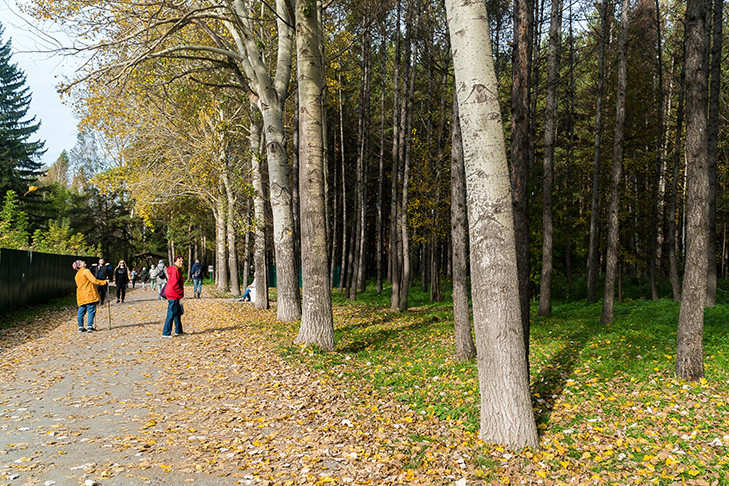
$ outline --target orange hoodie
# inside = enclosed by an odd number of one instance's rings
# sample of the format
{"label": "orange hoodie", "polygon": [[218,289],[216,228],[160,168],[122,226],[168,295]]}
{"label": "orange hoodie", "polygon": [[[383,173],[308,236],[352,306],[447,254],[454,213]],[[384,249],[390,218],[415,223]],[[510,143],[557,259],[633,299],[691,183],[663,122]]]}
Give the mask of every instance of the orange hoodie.
{"label": "orange hoodie", "polygon": [[75,277],[75,281],[77,286],[77,305],[80,306],[99,301],[100,297],[96,285],[105,285],[108,283],[104,280],[100,280],[96,279],[88,268],[83,268],[78,270]]}

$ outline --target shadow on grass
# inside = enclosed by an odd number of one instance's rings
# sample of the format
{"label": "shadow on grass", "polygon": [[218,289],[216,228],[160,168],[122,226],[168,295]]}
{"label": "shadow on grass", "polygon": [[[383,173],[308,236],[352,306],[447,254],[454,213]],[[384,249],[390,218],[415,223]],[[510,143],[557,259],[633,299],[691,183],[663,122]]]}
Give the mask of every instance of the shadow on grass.
{"label": "shadow on grass", "polygon": [[[400,336],[403,332],[412,331],[424,328],[440,320],[435,316],[427,316],[402,327],[383,329],[369,334],[361,339],[354,341],[345,347],[339,349],[339,352],[346,353],[357,353],[371,346],[379,346],[393,337]],[[380,320],[371,322],[366,326],[362,324],[357,324],[339,329],[342,331],[358,327],[368,327],[371,325],[390,322],[395,318],[394,313],[384,317]]]}
{"label": "shadow on grass", "polygon": [[544,424],[548,423],[556,401],[563,393],[566,382],[574,370],[580,357],[580,353],[590,338],[590,333],[586,330],[582,330],[572,334],[567,338],[567,344],[545,364],[534,378],[531,388],[534,395],[539,394],[534,405],[537,424]]}

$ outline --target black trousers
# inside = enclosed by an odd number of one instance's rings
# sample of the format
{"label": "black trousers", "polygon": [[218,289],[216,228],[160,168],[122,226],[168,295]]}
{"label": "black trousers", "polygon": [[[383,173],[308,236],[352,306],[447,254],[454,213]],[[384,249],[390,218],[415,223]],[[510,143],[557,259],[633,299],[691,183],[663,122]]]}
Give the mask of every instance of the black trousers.
{"label": "black trousers", "polygon": [[120,301],[124,302],[126,295],[126,283],[122,283],[124,284],[118,284],[116,288],[116,293],[117,301],[122,300]]}
{"label": "black trousers", "polygon": [[97,288],[99,293],[100,299],[100,305],[103,305],[106,297],[107,291],[107,285],[98,285]]}

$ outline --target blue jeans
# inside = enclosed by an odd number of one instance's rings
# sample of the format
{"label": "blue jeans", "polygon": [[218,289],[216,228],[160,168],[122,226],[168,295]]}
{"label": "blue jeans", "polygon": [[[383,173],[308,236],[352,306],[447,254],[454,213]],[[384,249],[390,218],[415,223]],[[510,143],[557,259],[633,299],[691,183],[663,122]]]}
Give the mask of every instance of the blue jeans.
{"label": "blue jeans", "polygon": [[198,293],[201,292],[202,286],[202,278],[193,278],[193,288],[194,292]]}
{"label": "blue jeans", "polygon": [[241,297],[240,300],[242,301],[251,300],[250,297],[251,288],[246,288],[245,292],[244,293]]}
{"label": "blue jeans", "polygon": [[175,325],[175,333],[180,334],[183,332],[181,320],[181,309],[180,300],[176,300],[168,299],[168,310],[162,334],[167,336],[171,335],[173,320]]}
{"label": "blue jeans", "polygon": [[88,311],[88,323],[87,327],[92,328],[94,324],[94,320],[96,312],[97,302],[86,304],[78,307],[78,312],[77,317],[79,330],[84,328],[84,317]]}

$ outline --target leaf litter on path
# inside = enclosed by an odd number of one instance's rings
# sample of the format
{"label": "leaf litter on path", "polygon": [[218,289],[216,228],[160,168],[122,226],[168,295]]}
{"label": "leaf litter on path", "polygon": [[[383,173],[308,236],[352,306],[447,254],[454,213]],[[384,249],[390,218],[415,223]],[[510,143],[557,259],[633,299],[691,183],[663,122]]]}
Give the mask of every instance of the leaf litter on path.
{"label": "leaf litter on path", "polygon": [[[354,393],[323,372],[285,362],[264,330],[273,323],[274,313],[221,299],[187,299],[183,322],[187,335],[167,340],[159,339],[167,304],[139,290],[130,292],[126,305],[111,305],[113,330],[106,330],[106,307],[97,312],[99,332],[79,334],[73,314],[65,309],[52,318],[26,325],[44,328],[31,338],[7,329],[0,334],[4,351],[0,377],[4,390],[0,404],[0,432],[11,439],[2,444],[0,482],[14,475],[28,484],[62,480],[97,481],[101,484],[130,484],[124,481],[212,484],[452,484],[466,476],[471,468],[467,443],[475,440],[463,432],[412,411],[408,406],[365,388]],[[12,411],[26,405],[26,416]]]}

